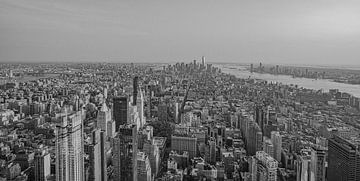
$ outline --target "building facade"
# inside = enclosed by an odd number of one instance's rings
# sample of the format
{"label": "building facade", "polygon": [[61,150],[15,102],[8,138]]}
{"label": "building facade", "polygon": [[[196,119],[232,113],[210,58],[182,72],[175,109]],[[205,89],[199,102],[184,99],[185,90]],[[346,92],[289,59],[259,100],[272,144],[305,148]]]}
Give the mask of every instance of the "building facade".
{"label": "building facade", "polygon": [[56,128],[55,132],[56,138],[56,181],[81,181],[85,180],[84,173],[84,147],[83,128],[82,111],[79,111],[68,115],[66,114],[61,118],[60,123]]}

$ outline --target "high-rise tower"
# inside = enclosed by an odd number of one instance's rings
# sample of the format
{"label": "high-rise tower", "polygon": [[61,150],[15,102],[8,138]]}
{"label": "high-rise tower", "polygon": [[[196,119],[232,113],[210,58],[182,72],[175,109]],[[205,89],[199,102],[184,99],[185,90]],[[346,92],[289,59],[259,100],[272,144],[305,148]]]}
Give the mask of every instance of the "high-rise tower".
{"label": "high-rise tower", "polygon": [[118,129],[120,125],[126,124],[128,120],[128,98],[126,97],[117,97],[113,98],[113,116],[115,121],[116,129],[116,130]]}
{"label": "high-rise tower", "polygon": [[84,173],[84,148],[83,127],[82,112],[78,111],[69,115],[65,114],[60,120],[60,124],[56,126],[55,134],[56,136],[56,181],[81,181],[85,180]]}
{"label": "high-rise tower", "polygon": [[328,164],[327,177],[328,181],[358,181],[360,178],[360,160],[359,147],[357,144],[343,138],[339,136],[335,135],[334,138],[329,139],[328,146],[328,159],[329,163]]}
{"label": "high-rise tower", "polygon": [[107,179],[106,161],[105,144],[105,139],[106,137],[105,132],[99,129],[97,129],[92,132],[92,141],[90,147],[89,145],[90,151],[90,155],[89,153],[90,159],[90,164],[89,181],[106,181]]}
{"label": "high-rise tower", "polygon": [[126,124],[120,126],[118,134],[114,140],[114,155],[113,159],[114,169],[114,181],[137,181],[137,154],[138,150],[137,141],[137,128],[135,124]]}
{"label": "high-rise tower", "polygon": [[107,124],[110,120],[111,122],[111,113],[107,106],[106,107],[106,103],[103,103],[103,104],[99,111],[98,110],[97,119],[97,128],[98,128],[105,132],[106,135],[107,132]]}
{"label": "high-rise tower", "polygon": [[136,106],[137,102],[138,88],[138,76],[135,76],[133,80],[133,106]]}
{"label": "high-rise tower", "polygon": [[278,161],[280,162],[281,160],[282,144],[282,137],[278,131],[272,131],[271,134],[271,140],[274,146],[274,158]]}
{"label": "high-rise tower", "polygon": [[326,167],[325,169],[326,161],[326,152],[325,148],[318,145],[317,145],[313,147],[311,151],[311,180],[318,181],[325,181],[325,175]]}
{"label": "high-rise tower", "polygon": [[38,152],[35,154],[34,163],[34,172],[35,180],[38,181],[46,181],[48,176],[50,175],[50,154],[45,150],[41,150],[43,151]]}

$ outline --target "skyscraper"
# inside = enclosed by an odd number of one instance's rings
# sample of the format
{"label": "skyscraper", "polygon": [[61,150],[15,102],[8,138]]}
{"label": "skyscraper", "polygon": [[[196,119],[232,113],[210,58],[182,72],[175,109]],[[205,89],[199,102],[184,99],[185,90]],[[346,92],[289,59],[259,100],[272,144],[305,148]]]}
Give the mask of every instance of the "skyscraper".
{"label": "skyscraper", "polygon": [[90,146],[89,145],[90,151],[90,164],[89,181],[106,181],[107,179],[106,161],[105,144],[105,136],[106,138],[105,132],[99,129],[97,129],[92,132],[92,142]]}
{"label": "skyscraper", "polygon": [[56,126],[55,132],[56,140],[56,181],[81,181],[85,180],[84,173],[84,150],[83,127],[82,112],[78,111],[69,115],[65,114],[60,120],[60,124]]}
{"label": "skyscraper", "polygon": [[113,156],[114,172],[114,176],[113,181],[137,181],[137,153],[138,149],[137,142],[137,129],[135,124],[125,124],[120,126],[118,134],[114,140]]}
{"label": "skyscraper", "polygon": [[116,127],[116,131],[119,127],[119,126],[127,123],[128,115],[128,98],[126,97],[117,97],[113,98],[113,114],[115,122]]}
{"label": "skyscraper", "polygon": [[311,180],[318,181],[325,181],[325,170],[326,156],[326,152],[325,148],[318,145],[315,145],[311,150]]}
{"label": "skyscraper", "polygon": [[99,111],[98,110],[97,119],[97,128],[98,128],[105,132],[106,136],[107,134],[107,124],[110,120],[111,122],[111,113],[107,106],[106,107],[106,103],[103,103],[103,104]]}
{"label": "skyscraper", "polygon": [[138,177],[138,181],[151,181],[152,177],[151,176],[151,169],[149,159],[147,155],[143,152],[138,152],[137,156],[137,160],[136,160],[138,165],[137,170]]}
{"label": "skyscraper", "polygon": [[137,102],[138,88],[138,76],[135,76],[133,80],[133,106],[136,106]]}
{"label": "skyscraper", "polygon": [[167,122],[168,120],[168,108],[166,104],[164,103],[162,103],[158,105],[158,117],[159,121],[162,121]]}
{"label": "skyscraper", "polygon": [[179,114],[179,104],[177,101],[175,104],[175,108],[174,115],[175,123],[178,123],[180,121],[178,120]]}
{"label": "skyscraper", "polygon": [[306,154],[302,154],[304,155],[298,155],[295,161],[296,171],[296,181],[310,181],[311,169],[311,156]]}
{"label": "skyscraper", "polygon": [[208,162],[211,164],[215,165],[216,163],[216,142],[214,138],[210,138],[209,142],[208,140],[209,146],[209,155]]}
{"label": "skyscraper", "polygon": [[269,155],[273,157],[274,157],[274,146],[272,142],[269,138],[265,137],[264,136],[263,147],[263,151],[264,151]]}
{"label": "skyscraper", "polygon": [[282,138],[279,132],[277,131],[272,131],[271,134],[271,142],[273,143],[274,147],[274,157],[276,160],[280,162],[281,160],[282,144]]}
{"label": "skyscraper", "polygon": [[262,148],[263,144],[262,142],[263,136],[261,130],[259,126],[253,119],[248,119],[250,120],[246,120],[245,137],[246,143],[246,147],[248,155],[255,155],[256,153],[256,151],[260,151],[264,149]]}
{"label": "skyscraper", "polygon": [[160,152],[158,146],[154,144],[152,144],[152,141],[146,140],[144,144],[144,145],[143,149],[145,153],[149,156],[150,165],[151,167],[151,171],[153,175],[157,175],[158,171],[159,171],[160,159]]}
{"label": "skyscraper", "polygon": [[359,146],[353,142],[336,135],[329,140],[328,145],[328,162],[329,160],[328,166],[327,177],[328,181],[358,181],[360,178],[360,161]]}
{"label": "skyscraper", "polygon": [[38,181],[46,181],[47,176],[51,175],[50,174],[50,154],[45,150],[41,150],[43,151],[38,152],[35,154],[34,163],[34,172],[35,180]]}
{"label": "skyscraper", "polygon": [[112,138],[115,136],[116,132],[116,128],[115,121],[114,122],[111,118],[111,120],[107,122],[107,137]]}
{"label": "skyscraper", "polygon": [[108,88],[106,87],[104,87],[103,92],[104,96],[104,100],[106,100],[108,96]]}

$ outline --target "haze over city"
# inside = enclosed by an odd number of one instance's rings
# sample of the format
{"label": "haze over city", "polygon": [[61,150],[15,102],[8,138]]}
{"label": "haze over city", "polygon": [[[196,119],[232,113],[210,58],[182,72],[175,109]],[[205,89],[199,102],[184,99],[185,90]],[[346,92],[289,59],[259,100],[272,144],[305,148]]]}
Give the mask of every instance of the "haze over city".
{"label": "haze over city", "polygon": [[360,0],[354,0],[216,0],[146,0],[0,0],[0,181],[225,181],[360,181]]}
{"label": "haze over city", "polygon": [[173,62],[191,59],[205,54],[209,62],[224,62],[243,63],[254,62],[292,64],[337,64],[358,65],[360,54],[358,50],[360,46],[360,1],[351,0],[347,1],[326,0],[300,1],[275,0],[271,1],[180,1],[128,1],[110,0],[104,1],[86,0],[0,0],[0,62],[99,62],[103,61],[112,62]]}

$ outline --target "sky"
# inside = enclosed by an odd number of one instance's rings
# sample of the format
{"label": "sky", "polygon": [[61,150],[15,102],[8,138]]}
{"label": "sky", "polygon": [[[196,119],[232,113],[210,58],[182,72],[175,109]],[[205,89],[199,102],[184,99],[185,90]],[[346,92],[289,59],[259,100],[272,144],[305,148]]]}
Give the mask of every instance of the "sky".
{"label": "sky", "polygon": [[177,0],[24,0],[0,0],[0,62],[164,62],[191,61],[205,55],[207,62],[241,63],[260,62],[267,64],[279,63],[284,64],[307,64],[360,65],[360,0],[354,0]]}

